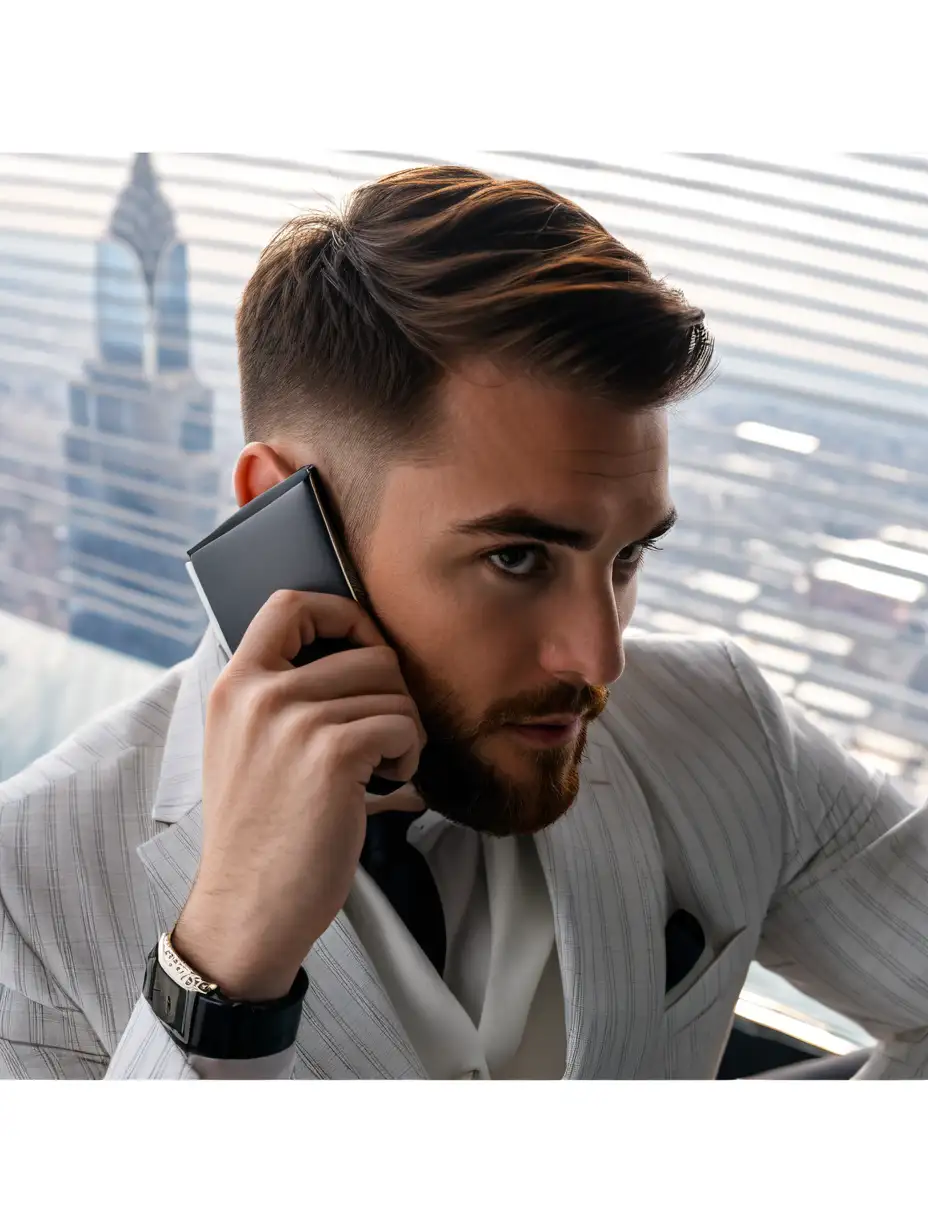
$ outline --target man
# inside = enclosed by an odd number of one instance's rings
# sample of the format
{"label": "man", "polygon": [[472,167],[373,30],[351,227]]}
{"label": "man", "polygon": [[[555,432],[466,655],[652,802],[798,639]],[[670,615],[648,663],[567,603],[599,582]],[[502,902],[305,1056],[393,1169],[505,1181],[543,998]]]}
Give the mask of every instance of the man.
{"label": "man", "polygon": [[[240,505],[312,462],[324,476],[370,609],[330,596],[278,592],[262,609],[229,662],[210,633],[197,653],[142,698],[103,717],[0,789],[0,1066],[5,1077],[213,1078],[712,1078],[749,963],[756,956],[811,994],[861,1021],[881,1041],[862,1077],[928,1076],[928,853],[925,818],[780,702],[745,655],[728,643],[625,638],[643,561],[675,519],[668,484],[667,407],[701,384],[713,351],[702,317],[580,208],[539,186],[442,166],[395,174],[355,192],[343,216],[310,216],[288,226],[265,251],[243,298],[238,326],[246,446],[234,476]],[[316,638],[347,638],[355,648],[294,668],[291,660]],[[374,770],[398,781],[396,794],[375,801],[364,789]]]}

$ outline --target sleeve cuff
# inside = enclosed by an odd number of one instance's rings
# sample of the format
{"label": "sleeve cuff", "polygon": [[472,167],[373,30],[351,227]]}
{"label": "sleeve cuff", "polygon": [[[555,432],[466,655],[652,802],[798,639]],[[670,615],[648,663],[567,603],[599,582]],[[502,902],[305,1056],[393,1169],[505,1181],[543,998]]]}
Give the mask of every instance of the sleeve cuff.
{"label": "sleeve cuff", "polygon": [[193,1055],[188,1055],[188,1061],[202,1080],[260,1080],[267,1081],[289,1079],[293,1071],[296,1054],[296,1045],[291,1045],[288,1050],[263,1058],[223,1060]]}

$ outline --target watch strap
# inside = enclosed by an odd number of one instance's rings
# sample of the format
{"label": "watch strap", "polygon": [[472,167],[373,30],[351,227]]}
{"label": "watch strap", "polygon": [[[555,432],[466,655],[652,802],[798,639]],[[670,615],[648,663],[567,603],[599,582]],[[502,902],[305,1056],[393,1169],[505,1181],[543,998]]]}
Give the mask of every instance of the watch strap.
{"label": "watch strap", "polygon": [[301,967],[289,992],[281,998],[263,1002],[246,1002],[225,997],[216,985],[207,981],[185,963],[172,947],[170,933],[164,933],[149,955],[143,992],[153,1011],[178,1045],[186,1052],[218,1060],[257,1059],[283,1052],[295,1042],[308,983],[306,972]]}

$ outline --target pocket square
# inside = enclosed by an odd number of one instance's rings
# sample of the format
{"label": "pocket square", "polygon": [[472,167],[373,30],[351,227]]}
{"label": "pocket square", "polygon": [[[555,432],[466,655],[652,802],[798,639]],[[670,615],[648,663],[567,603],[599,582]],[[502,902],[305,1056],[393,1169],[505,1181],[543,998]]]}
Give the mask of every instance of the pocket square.
{"label": "pocket square", "polygon": [[671,916],[665,928],[666,974],[665,993],[669,993],[691,972],[698,962],[705,948],[706,940],[704,931],[698,920],[686,910],[678,909]]}

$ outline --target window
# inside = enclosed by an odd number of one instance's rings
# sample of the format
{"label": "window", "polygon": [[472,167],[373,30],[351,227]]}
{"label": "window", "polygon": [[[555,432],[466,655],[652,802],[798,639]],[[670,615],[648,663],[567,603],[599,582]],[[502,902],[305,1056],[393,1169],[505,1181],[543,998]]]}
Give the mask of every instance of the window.
{"label": "window", "polygon": [[212,448],[212,430],[210,425],[199,420],[187,418],[183,421],[181,435],[181,448],[187,453],[209,453]]}
{"label": "window", "polygon": [[117,435],[128,435],[131,430],[131,421],[130,416],[126,414],[127,406],[124,400],[105,394],[101,394],[96,398],[97,420],[97,426],[101,432]]}
{"label": "window", "polygon": [[70,391],[71,421],[77,427],[89,427],[90,420],[89,416],[87,394],[85,390],[78,386],[73,386]]}
{"label": "window", "polygon": [[[916,172],[886,157],[877,171],[862,157],[795,158],[760,173],[748,160],[676,155],[628,157],[620,167],[535,154],[481,154],[471,159],[493,173],[545,181],[579,202],[705,309],[719,343],[715,384],[674,416],[673,486],[681,520],[671,542],[645,563],[635,626],[646,633],[723,633],[744,645],[779,693],[796,701],[868,766],[891,776],[914,803],[928,797],[928,419],[925,415],[926,339],[915,325],[925,274],[896,233],[900,222],[928,226]],[[212,166],[211,214],[188,210],[181,236],[163,183],[161,205],[123,215],[124,230],[93,243],[47,232],[49,214],[30,232],[0,234],[0,391],[0,445],[8,525],[0,544],[0,777],[13,773],[86,718],[137,690],[193,648],[204,618],[184,571],[184,551],[230,511],[232,466],[241,441],[233,314],[262,239],[254,217],[236,219],[242,201],[263,203],[269,240],[314,173],[228,158]],[[861,1031],[755,967],[741,1009],[759,1023],[786,1015],[856,1045]],[[37,339],[8,285],[26,280],[65,316],[96,323],[80,352],[69,329]],[[175,621],[139,610],[140,576],[146,574],[189,594]],[[407,164],[401,157],[357,155],[351,173],[371,178]],[[28,168],[43,181],[43,208],[54,207],[56,163]],[[103,193],[94,160],[86,160],[86,184]],[[846,219],[848,179],[864,185]],[[60,175],[60,209],[75,200],[65,174]],[[342,162],[331,175],[351,187]],[[254,194],[258,181],[277,195]]]}

